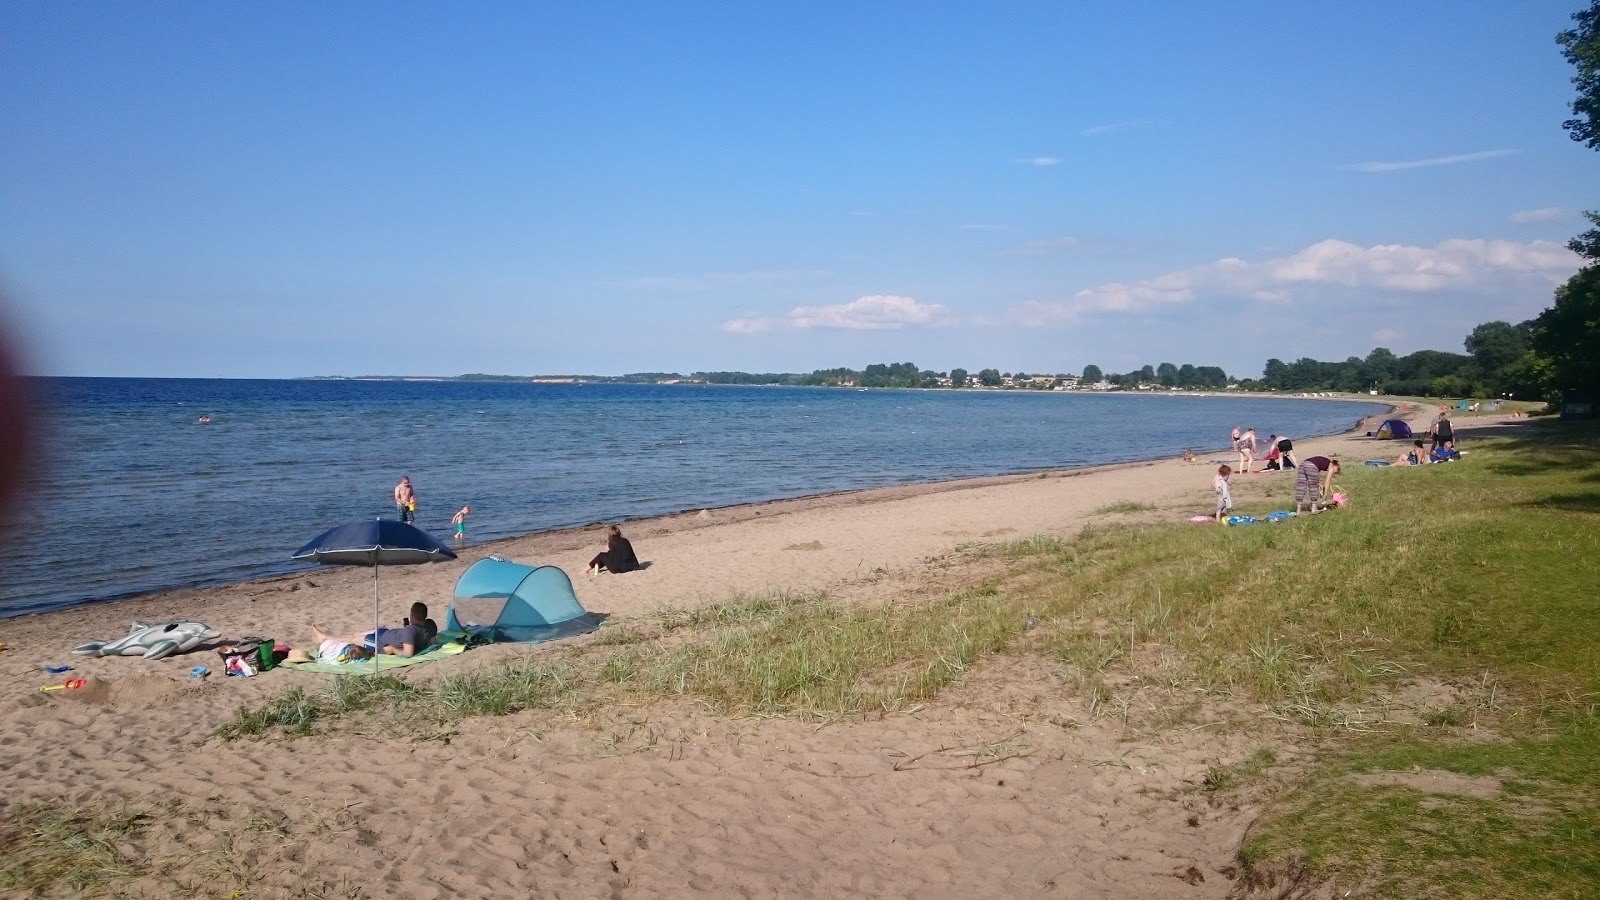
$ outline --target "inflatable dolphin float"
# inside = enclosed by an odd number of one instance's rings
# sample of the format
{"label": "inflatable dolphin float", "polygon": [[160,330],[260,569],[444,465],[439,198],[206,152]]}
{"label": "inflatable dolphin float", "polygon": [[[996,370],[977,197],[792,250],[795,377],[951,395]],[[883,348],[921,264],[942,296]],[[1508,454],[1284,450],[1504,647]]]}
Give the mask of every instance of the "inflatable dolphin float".
{"label": "inflatable dolphin float", "polygon": [[100,657],[107,656],[139,656],[152,660],[187,651],[204,641],[221,637],[219,633],[200,622],[172,622],[156,624],[148,624],[135,620],[127,636],[111,641],[92,641],[72,648],[75,655]]}

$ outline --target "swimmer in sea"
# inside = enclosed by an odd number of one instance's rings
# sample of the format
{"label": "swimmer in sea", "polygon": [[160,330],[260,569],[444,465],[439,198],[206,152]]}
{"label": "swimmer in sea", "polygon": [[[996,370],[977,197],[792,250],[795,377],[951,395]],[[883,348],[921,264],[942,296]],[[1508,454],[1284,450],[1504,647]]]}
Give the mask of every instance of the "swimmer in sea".
{"label": "swimmer in sea", "polygon": [[211,424],[211,417],[208,415],[201,415],[197,420],[197,424]]}
{"label": "swimmer in sea", "polygon": [[465,523],[466,519],[470,513],[470,506],[463,506],[454,516],[451,521],[455,528],[455,536],[458,541],[465,540],[466,536],[465,529]]}

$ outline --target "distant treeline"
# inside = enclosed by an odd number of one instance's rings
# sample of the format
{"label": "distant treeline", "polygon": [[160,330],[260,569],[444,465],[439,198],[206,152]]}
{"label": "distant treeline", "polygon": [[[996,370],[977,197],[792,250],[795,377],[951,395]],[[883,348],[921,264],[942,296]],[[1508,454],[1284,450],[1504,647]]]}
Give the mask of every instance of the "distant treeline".
{"label": "distant treeline", "polygon": [[1307,358],[1291,363],[1269,358],[1258,386],[1263,389],[1286,391],[1377,391],[1388,394],[1449,397],[1486,397],[1506,395],[1531,399],[1543,396],[1545,388],[1540,362],[1533,350],[1534,321],[1514,325],[1499,320],[1478,325],[1464,342],[1468,355],[1424,349],[1399,358],[1387,348],[1374,348],[1365,359],[1352,356],[1341,362],[1325,362]]}
{"label": "distant treeline", "polygon": [[[923,369],[911,362],[869,364],[862,371],[844,367],[815,370],[809,373],[694,372],[686,376],[675,372],[640,372],[617,376],[543,375],[536,380],[567,380],[600,383],[694,382],[727,385],[772,385],[888,388],[977,387],[1040,390],[1059,388],[1222,390],[1309,392],[1331,391],[1450,397],[1509,395],[1532,399],[1547,391],[1547,368],[1534,350],[1535,321],[1513,325],[1497,320],[1477,326],[1464,342],[1467,354],[1424,349],[1399,358],[1387,348],[1375,348],[1364,358],[1352,356],[1341,362],[1304,358],[1291,363],[1269,358],[1260,379],[1233,379],[1220,367],[1165,362],[1122,373],[1105,373],[1098,365],[1086,365],[1080,375],[1012,373],[988,367],[973,373],[958,367],[945,372]],[[531,377],[470,374],[457,379],[475,381],[528,381]]]}

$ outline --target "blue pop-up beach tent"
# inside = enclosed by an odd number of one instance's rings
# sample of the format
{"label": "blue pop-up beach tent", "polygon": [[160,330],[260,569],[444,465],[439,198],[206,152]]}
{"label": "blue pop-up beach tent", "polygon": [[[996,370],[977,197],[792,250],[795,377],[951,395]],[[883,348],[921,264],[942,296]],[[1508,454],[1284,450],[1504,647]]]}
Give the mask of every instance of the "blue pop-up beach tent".
{"label": "blue pop-up beach tent", "polygon": [[538,642],[588,633],[598,628],[606,615],[587,612],[577,600],[570,579],[563,570],[554,566],[527,566],[497,557],[490,557],[471,564],[458,580],[446,618],[445,629],[477,636],[491,641]]}
{"label": "blue pop-up beach tent", "polygon": [[1404,421],[1391,419],[1383,422],[1373,436],[1378,439],[1399,439],[1412,438],[1413,434],[1408,424]]}

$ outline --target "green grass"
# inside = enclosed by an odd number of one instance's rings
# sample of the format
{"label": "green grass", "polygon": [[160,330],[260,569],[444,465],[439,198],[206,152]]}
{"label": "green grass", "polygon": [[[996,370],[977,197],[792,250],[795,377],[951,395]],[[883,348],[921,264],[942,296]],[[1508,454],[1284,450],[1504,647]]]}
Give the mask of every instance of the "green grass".
{"label": "green grass", "polygon": [[[1481,446],[1460,464],[1374,474],[1349,483],[1360,499],[1380,477],[1384,489],[1352,511],[1351,521],[1382,529],[1371,543],[1374,556],[1404,550],[1409,628],[1392,622],[1387,600],[1353,593],[1338,602],[1365,610],[1369,629],[1412,671],[1466,686],[1468,700],[1430,711],[1420,727],[1382,729],[1349,742],[1313,769],[1258,822],[1241,854],[1249,869],[1284,871],[1302,859],[1313,871],[1381,897],[1600,897],[1600,650],[1600,451],[1593,426],[1543,428],[1535,436]],[[1488,779],[1489,796],[1429,790],[1427,784],[1372,783],[1361,776],[1421,771]],[[1470,739],[1483,724],[1495,740]],[[1336,553],[1354,564],[1354,553],[1341,547]]]}
{"label": "green grass", "polygon": [[[436,720],[679,696],[700,699],[725,712],[838,717],[898,709],[929,700],[991,654],[1025,654],[1054,661],[1067,685],[1097,714],[1115,707],[1117,677],[1135,674],[1190,697],[1219,696],[1261,705],[1279,719],[1318,729],[1330,742],[1330,753],[1296,770],[1298,781],[1275,795],[1242,852],[1248,875],[1305,865],[1312,873],[1379,896],[1600,896],[1600,639],[1600,430],[1553,423],[1508,440],[1470,441],[1464,462],[1413,469],[1375,469],[1351,464],[1338,483],[1354,500],[1350,508],[1272,525],[1200,529],[1184,523],[1096,526],[1072,542],[1039,536],[966,550],[964,558],[1003,570],[977,585],[932,599],[847,606],[823,594],[757,596],[630,621],[625,637],[558,649],[454,681],[288,695],[230,724],[237,734],[311,729],[326,719],[398,709]],[[1491,797],[1429,795],[1418,788],[1354,777],[1416,769],[1495,777],[1504,787]],[[1210,791],[1272,790],[1276,763],[1268,748],[1240,764],[1207,773]],[[1395,692],[1418,678],[1455,692],[1406,727],[1389,720]],[[1241,512],[1263,514],[1285,502],[1272,496]]]}
{"label": "green grass", "polygon": [[1124,500],[1105,505],[1093,511],[1090,515],[1102,515],[1134,513],[1154,510],[1158,507],[1148,503]]}
{"label": "green grass", "polygon": [[7,811],[0,819],[0,887],[9,896],[20,894],[32,896],[57,896],[100,892],[113,884],[143,874],[140,865],[118,848],[118,842],[144,827],[149,817],[123,810],[97,814],[33,805]]}

